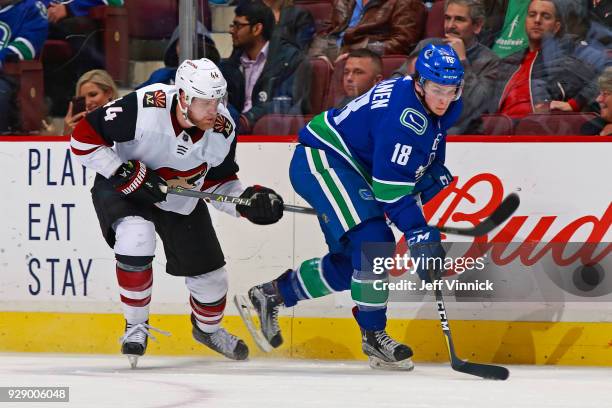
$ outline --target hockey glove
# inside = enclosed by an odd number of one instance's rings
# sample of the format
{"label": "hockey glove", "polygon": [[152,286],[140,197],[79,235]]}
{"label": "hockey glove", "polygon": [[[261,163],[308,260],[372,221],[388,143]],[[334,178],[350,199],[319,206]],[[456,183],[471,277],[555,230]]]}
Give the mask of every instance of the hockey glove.
{"label": "hockey glove", "polygon": [[410,250],[410,254],[414,264],[417,273],[422,281],[431,282],[429,271],[431,268],[435,280],[439,279],[443,274],[444,259],[446,254],[444,249],[441,244],[440,232],[435,228],[426,226],[422,228],[409,231],[405,234],[406,240]]}
{"label": "hockey glove", "polygon": [[251,206],[241,205],[237,205],[236,208],[240,215],[246,218],[254,224],[262,225],[266,225],[275,223],[282,218],[283,212],[283,199],[274,190],[258,185],[247,187],[239,198],[247,198],[251,200]]}
{"label": "hockey glove", "polygon": [[142,204],[152,204],[166,200],[166,194],[160,190],[160,185],[167,185],[164,179],[155,173],[155,171],[148,169],[143,162],[135,160],[131,160],[126,163],[123,163],[109,180],[115,189],[129,197],[129,198]]}
{"label": "hockey glove", "polygon": [[431,200],[436,195],[453,181],[453,176],[445,166],[439,160],[434,160],[425,173],[416,183],[414,191],[416,193],[420,193],[421,201],[424,204]]}

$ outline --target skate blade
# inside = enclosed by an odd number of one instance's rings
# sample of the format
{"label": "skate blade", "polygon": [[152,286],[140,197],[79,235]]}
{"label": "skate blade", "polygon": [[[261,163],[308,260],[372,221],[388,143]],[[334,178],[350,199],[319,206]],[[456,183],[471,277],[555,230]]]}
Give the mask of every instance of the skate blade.
{"label": "skate blade", "polygon": [[414,368],[414,364],[410,358],[396,362],[388,362],[381,359],[373,356],[369,356],[369,364],[371,368],[376,369],[384,370],[403,371],[412,371]]}
{"label": "skate blade", "polygon": [[263,334],[260,330],[256,328],[255,322],[253,315],[254,309],[249,299],[243,295],[235,295],[233,300],[235,305],[242,320],[245,324],[248,330],[256,344],[262,351],[269,352],[273,350],[273,348],[263,335]]}
{"label": "skate blade", "polygon": [[131,369],[135,369],[137,367],[138,359],[141,356],[137,355],[128,354],[125,356],[127,356]]}

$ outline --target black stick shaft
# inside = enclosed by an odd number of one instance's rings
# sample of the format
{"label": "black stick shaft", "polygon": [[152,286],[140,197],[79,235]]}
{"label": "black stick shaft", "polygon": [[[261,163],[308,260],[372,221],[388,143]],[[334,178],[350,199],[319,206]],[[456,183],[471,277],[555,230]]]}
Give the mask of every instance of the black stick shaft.
{"label": "black stick shaft", "polygon": [[[167,194],[171,194],[199,198],[211,203],[212,201],[237,205],[244,205],[249,206],[252,204],[250,199],[212,193],[191,190],[175,187],[165,187]],[[292,212],[307,214],[316,214],[315,210],[311,208],[287,204],[283,204],[284,210]]]}
{"label": "black stick shaft", "polygon": [[[493,365],[474,363],[462,360],[457,356],[452,338],[451,332],[443,296],[439,286],[435,284],[434,291],[436,300],[437,310],[440,320],[442,329],[446,342],[452,368],[457,371],[487,379],[500,380],[506,380],[509,376],[509,370],[504,367]],[[433,279],[433,274],[430,270],[430,279],[435,283]],[[437,281],[442,283],[442,280]]]}

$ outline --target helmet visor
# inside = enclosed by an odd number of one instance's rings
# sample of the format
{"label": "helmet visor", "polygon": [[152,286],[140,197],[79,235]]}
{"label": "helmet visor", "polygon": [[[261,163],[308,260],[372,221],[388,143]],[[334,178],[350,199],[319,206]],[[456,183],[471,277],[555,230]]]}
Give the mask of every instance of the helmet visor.
{"label": "helmet visor", "polygon": [[188,115],[191,121],[197,124],[198,122],[214,120],[216,117],[218,111],[218,107],[222,100],[221,98],[210,99],[196,98],[192,98],[188,110]]}
{"label": "helmet visor", "polygon": [[458,86],[452,85],[442,85],[435,83],[431,81],[425,81],[424,89],[425,93],[429,94],[437,98],[450,101],[454,101],[458,100],[461,95],[463,83]]}

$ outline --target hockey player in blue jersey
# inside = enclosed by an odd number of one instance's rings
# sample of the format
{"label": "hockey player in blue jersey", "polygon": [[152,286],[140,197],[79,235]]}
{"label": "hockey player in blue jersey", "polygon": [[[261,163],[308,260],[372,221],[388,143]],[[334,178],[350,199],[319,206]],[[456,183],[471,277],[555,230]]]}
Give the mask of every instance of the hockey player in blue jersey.
{"label": "hockey player in blue jersey", "polygon": [[[406,237],[412,257],[436,258],[445,256],[438,230],[427,225],[421,207],[453,179],[444,165],[446,130],[452,126],[461,114],[461,96],[464,72],[456,52],[448,45],[428,45],[421,52],[416,62],[416,75],[383,81],[342,109],[332,109],[316,116],[299,134],[299,141],[290,166],[290,178],[295,191],[315,208],[330,251],[323,257],[304,261],[297,269],[290,269],[274,280],[251,288],[247,298],[237,295],[236,303],[247,325],[248,301],[259,315],[261,333],[251,331],[260,344],[264,339],[273,348],[283,343],[276,315],[280,306],[291,307],[300,301],[350,289],[356,307],[352,310],[362,332],[362,350],[369,358],[371,367],[390,367],[409,370],[413,368],[411,348],[395,341],[385,332],[388,291],[375,290],[374,281],[382,278],[361,264],[362,244],[369,242],[395,243],[394,236],[385,219],[385,214]],[[430,281],[429,271],[420,267],[417,271],[421,279]],[[435,278],[441,277],[442,270],[432,271]]]}
{"label": "hockey player in blue jersey", "polygon": [[47,13],[47,9],[41,1],[31,0],[0,0],[0,70],[5,62],[23,60],[32,60],[39,56],[44,42],[47,38],[48,28]]}

